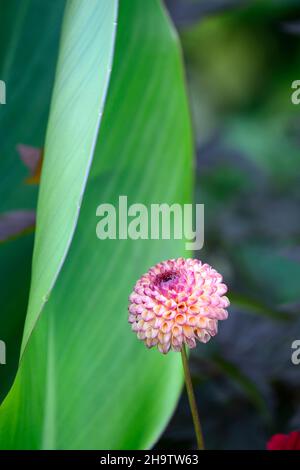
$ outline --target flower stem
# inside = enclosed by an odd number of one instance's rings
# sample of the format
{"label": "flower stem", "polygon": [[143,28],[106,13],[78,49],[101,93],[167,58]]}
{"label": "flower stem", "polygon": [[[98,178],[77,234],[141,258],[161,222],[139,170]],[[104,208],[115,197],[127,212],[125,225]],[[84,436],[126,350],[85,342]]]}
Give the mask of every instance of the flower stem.
{"label": "flower stem", "polygon": [[182,361],[184,372],[186,388],[190,407],[193,420],[196,437],[197,443],[197,448],[200,450],[204,450],[204,443],[199,416],[193,388],[192,382],[185,345],[182,346],[181,353]]}

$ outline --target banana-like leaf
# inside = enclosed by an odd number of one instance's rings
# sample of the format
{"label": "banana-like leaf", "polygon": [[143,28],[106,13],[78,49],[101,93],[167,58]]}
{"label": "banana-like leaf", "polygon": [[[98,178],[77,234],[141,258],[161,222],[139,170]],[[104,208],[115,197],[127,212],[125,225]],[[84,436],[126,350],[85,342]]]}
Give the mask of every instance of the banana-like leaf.
{"label": "banana-like leaf", "polygon": [[38,221],[34,248],[32,278],[28,310],[25,325],[22,348],[24,348],[40,313],[49,296],[69,248],[77,221],[90,166],[92,160],[105,100],[111,69],[116,28],[117,0],[106,1],[92,0],[88,4],[79,0],[71,0],[67,3],[50,116],[47,132],[41,189],[38,204]]}
{"label": "banana-like leaf", "polygon": [[[112,203],[118,209],[119,194],[128,196],[128,204],[143,203],[148,207],[152,203],[187,203],[191,201],[192,183],[192,139],[181,58],[177,39],[159,0],[122,0],[119,5],[118,28],[113,70],[103,119],[73,241],[50,297],[34,326],[32,320],[35,316],[29,311],[32,333],[25,349],[15,383],[0,409],[0,448],[47,449],[137,449],[150,447],[159,436],[173,411],[181,388],[182,378],[179,354],[173,353],[163,356],[155,350],[149,351],[137,340],[127,324],[127,299],[137,278],[151,265],[163,259],[186,255],[183,240],[133,240],[129,239],[101,240],[96,238],[97,206],[102,203]],[[70,187],[61,186],[56,202],[62,209],[70,197]],[[41,214],[44,208],[40,199],[38,225],[43,235],[50,227]],[[50,163],[55,164],[54,157],[49,158],[43,173],[42,184],[49,188]],[[39,252],[41,266],[46,270],[50,255],[46,249]],[[74,120],[74,115],[64,114],[61,118],[56,115],[60,126],[68,128],[68,119]],[[75,222],[67,217],[60,226],[55,222],[58,237],[65,229],[64,225]],[[72,16],[77,14],[75,6],[64,25],[64,29],[73,28]],[[56,86],[62,93],[68,82],[67,78],[61,82],[58,74]],[[102,53],[95,37],[90,40],[89,48]],[[73,30],[74,49],[80,46]],[[61,157],[68,160],[69,155],[62,152]],[[82,64],[75,63],[73,71]],[[78,177],[72,184],[82,181]],[[52,216],[56,217],[54,204]],[[64,146],[64,134],[60,143]],[[84,32],[90,29],[85,25]]]}
{"label": "banana-like leaf", "polygon": [[[0,3],[1,26],[0,31],[0,78],[6,82],[6,104],[0,106],[0,171],[1,175],[0,196],[0,220],[4,212],[8,215],[23,211],[29,214],[36,208],[37,188],[23,183],[29,172],[18,155],[17,146],[21,142],[41,148],[44,144],[45,134],[51,94],[54,78],[55,63],[57,56],[60,28],[63,12],[64,0],[54,2],[50,0],[32,0],[24,2],[17,0]],[[0,296],[1,300],[0,317],[0,339],[5,341],[7,353],[6,365],[0,365],[0,403],[9,390],[18,366],[22,336],[28,300],[33,243],[33,235],[26,236],[0,244]]]}

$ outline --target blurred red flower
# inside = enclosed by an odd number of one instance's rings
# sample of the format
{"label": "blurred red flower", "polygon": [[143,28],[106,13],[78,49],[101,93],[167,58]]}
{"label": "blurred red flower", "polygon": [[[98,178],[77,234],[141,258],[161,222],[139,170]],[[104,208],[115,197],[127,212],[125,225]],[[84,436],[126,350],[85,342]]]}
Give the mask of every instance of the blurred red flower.
{"label": "blurred red flower", "polygon": [[271,437],[267,444],[267,450],[300,450],[300,431],[294,431],[288,434],[277,434]]}

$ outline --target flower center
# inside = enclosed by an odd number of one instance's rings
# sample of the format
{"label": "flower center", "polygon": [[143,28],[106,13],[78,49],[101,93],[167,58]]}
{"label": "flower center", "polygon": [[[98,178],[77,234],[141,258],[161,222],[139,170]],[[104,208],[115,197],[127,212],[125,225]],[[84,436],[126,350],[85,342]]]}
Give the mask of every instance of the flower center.
{"label": "flower center", "polygon": [[180,279],[180,275],[178,272],[174,271],[171,271],[163,273],[157,276],[157,285],[163,288],[171,288],[175,286],[179,280]]}
{"label": "flower center", "polygon": [[162,282],[168,282],[172,280],[175,280],[177,277],[178,276],[174,273],[166,273],[162,275],[161,283]]}

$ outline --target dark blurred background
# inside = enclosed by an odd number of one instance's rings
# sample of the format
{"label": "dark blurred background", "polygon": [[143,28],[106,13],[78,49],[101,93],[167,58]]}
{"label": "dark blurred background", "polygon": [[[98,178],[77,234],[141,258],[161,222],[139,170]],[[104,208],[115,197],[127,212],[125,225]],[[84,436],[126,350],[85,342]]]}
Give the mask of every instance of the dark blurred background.
{"label": "dark blurred background", "polygon": [[[166,5],[180,35],[186,67],[187,82],[194,129],[197,168],[196,201],[205,204],[205,246],[197,256],[213,265],[223,274],[230,289],[230,319],[221,323],[218,336],[207,345],[200,345],[191,353],[191,366],[207,449],[264,449],[268,438],[275,433],[300,429],[300,367],[291,362],[292,342],[300,336],[300,107],[291,103],[292,82],[300,78],[300,0],[253,1],[229,0],[166,0]],[[157,444],[157,448],[193,448],[195,441],[187,399],[184,393],[168,428]]]}

